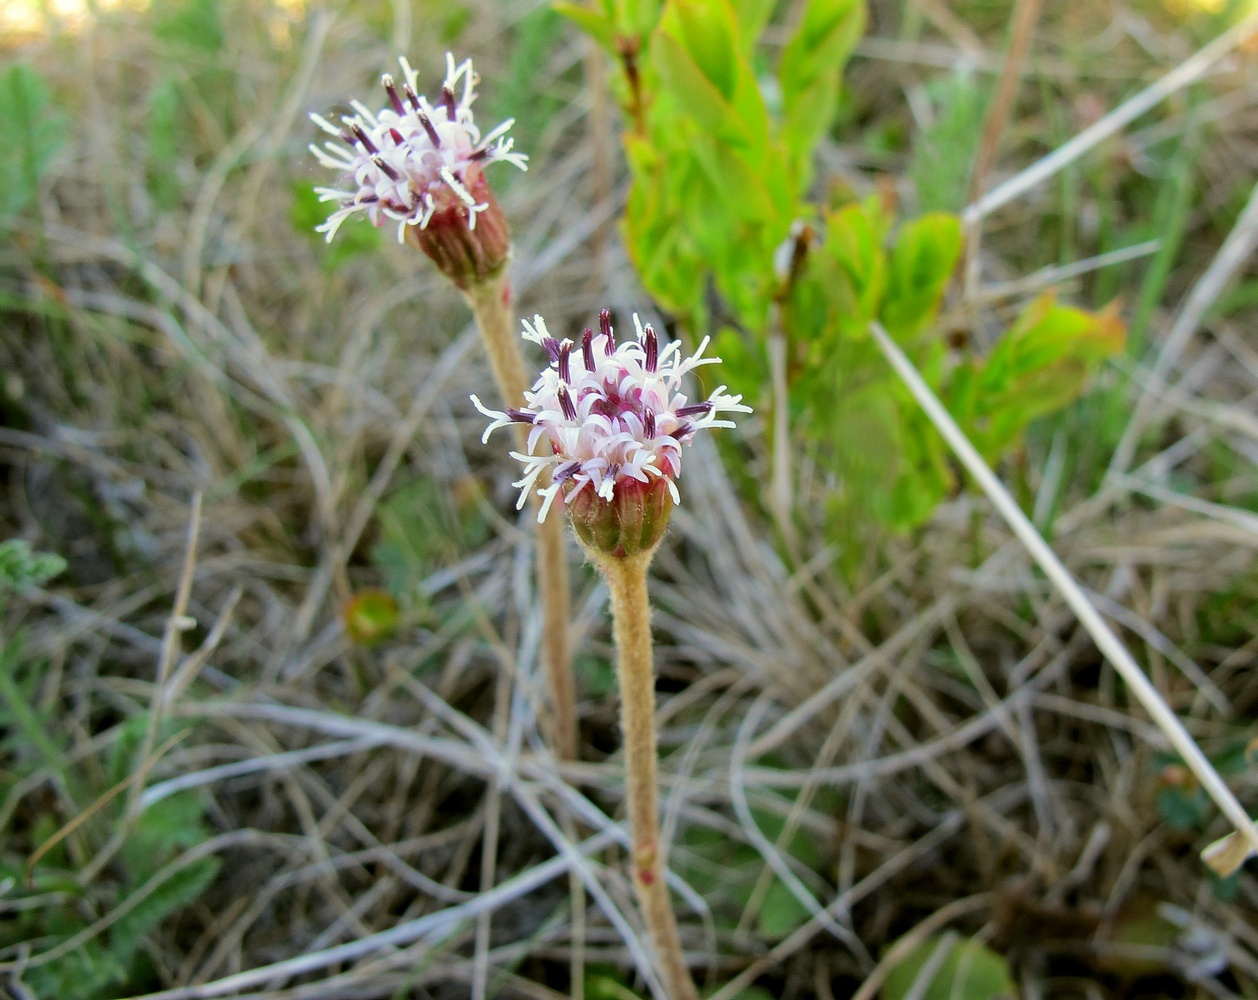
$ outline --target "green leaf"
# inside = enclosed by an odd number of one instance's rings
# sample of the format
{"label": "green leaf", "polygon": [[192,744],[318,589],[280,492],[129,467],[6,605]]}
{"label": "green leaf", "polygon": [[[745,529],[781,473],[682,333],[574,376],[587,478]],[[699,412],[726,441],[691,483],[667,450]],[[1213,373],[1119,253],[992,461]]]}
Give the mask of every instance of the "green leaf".
{"label": "green leaf", "polygon": [[315,232],[315,227],[325,221],[331,209],[331,204],[321,201],[312,184],[298,180],[292,186],[293,200],[290,207],[289,219],[295,230],[303,234],[320,248],[320,263],[323,270],[330,273],[339,269],[352,259],[376,252],[383,245],[380,231],[364,217],[351,217],[340,227],[334,240],[329,244],[322,233]]}
{"label": "green leaf", "polygon": [[165,0],[153,8],[156,16],[154,32],[157,37],[169,43],[210,54],[218,52],[225,44],[220,5],[222,0]]}
{"label": "green leaf", "polygon": [[[1017,996],[1017,990],[1005,959],[978,940],[958,940],[954,935],[928,937],[903,959],[894,965],[888,974],[881,991],[882,1000],[903,1000],[911,994],[923,1000],[1001,1000]],[[927,972],[928,978],[924,993],[917,983],[918,974]]]}
{"label": "green leaf", "polygon": [[801,189],[807,187],[811,174],[811,157],[817,143],[830,127],[838,104],[842,68],[864,29],[866,14],[864,0],[808,0],[795,32],[782,54],[779,67],[784,117],[782,135],[790,154],[791,166]]}
{"label": "green leaf", "polygon": [[731,0],[744,48],[744,55],[750,58],[757,42],[774,10],[777,0]]}
{"label": "green leaf", "polygon": [[981,133],[986,104],[986,94],[976,81],[974,73],[967,70],[927,83],[926,94],[935,112],[931,125],[914,136],[907,173],[917,192],[918,209],[924,211],[959,211],[966,202],[974,156]]}
{"label": "green leaf", "polygon": [[109,952],[115,963],[124,968],[130,967],[145,936],[178,910],[189,905],[199,898],[216,876],[220,865],[218,858],[209,857],[198,860],[174,873],[115,923],[110,934]]}
{"label": "green leaf", "polygon": [[1030,303],[985,361],[976,360],[957,368],[947,396],[954,415],[964,424],[980,450],[991,459],[1014,442],[1031,421],[1061,408],[1080,396],[1090,374],[1106,359],[1124,349],[1126,328],[1113,308],[1094,313],[1058,304],[1050,293]]}
{"label": "green leaf", "polygon": [[941,213],[932,213],[902,226],[891,255],[886,295],[880,318],[890,333],[902,342],[910,341],[933,319],[943,292],[959,257],[961,245],[961,229],[959,220],[954,216]]}
{"label": "green leaf", "polygon": [[0,144],[0,231],[33,200],[40,181],[65,141],[66,117],[49,107],[50,94],[42,78],[26,65],[18,63],[0,77],[0,120],[5,123],[6,140]]}
{"label": "green leaf", "polygon": [[768,114],[753,71],[742,52],[738,26],[729,0],[669,0],[652,39],[651,54],[664,86],[675,96],[682,114],[694,120],[718,141],[743,148],[753,164],[761,167],[768,147]]}
{"label": "green leaf", "polygon": [[877,315],[887,284],[887,259],[882,247],[887,221],[876,202],[872,201],[846,206],[827,217],[825,250],[839,265],[851,288],[856,313],[848,320],[862,329]]}
{"label": "green leaf", "polygon": [[809,917],[809,912],[780,879],[775,879],[766,892],[757,921],[760,932],[771,938],[782,938],[803,924]]}
{"label": "green leaf", "polygon": [[616,27],[614,21],[607,14],[584,4],[562,0],[552,3],[552,9],[575,24],[611,54],[616,54]]}

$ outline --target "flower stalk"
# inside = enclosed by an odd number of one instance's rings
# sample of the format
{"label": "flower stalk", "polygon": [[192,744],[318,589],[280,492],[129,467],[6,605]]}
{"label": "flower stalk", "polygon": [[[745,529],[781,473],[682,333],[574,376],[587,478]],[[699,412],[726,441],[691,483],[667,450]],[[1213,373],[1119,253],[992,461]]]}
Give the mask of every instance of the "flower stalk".
{"label": "flower stalk", "polygon": [[727,415],[751,411],[721,385],[703,400],[690,402],[685,381],[699,368],[720,361],[702,356],[708,342],[706,338],[691,357],[683,357],[678,342],[664,344],[655,330],[634,316],[635,337],[618,344],[608,309],[599,315],[598,332],[586,327],[578,341],[552,337],[541,315],[524,324],[524,337],[542,347],[551,362],[523,397],[524,407],[495,412],[473,395],[473,403],[490,420],[484,438],[500,427],[513,426],[525,443],[512,455],[525,466],[518,506],[541,497],[538,517],[545,525],[559,520],[547,515],[555,505],[567,510],[580,545],[607,582],[611,597],[624,744],[627,806],[630,819],[632,880],[668,1000],[696,1000],[666,884],[666,859],[659,821],[653,654],[646,572],[680,496],[675,480],[681,472],[682,450],[699,430],[735,426]]}
{"label": "flower stalk", "polygon": [[697,991],[687,967],[665,877],[666,860],[659,819],[653,652],[646,572],[658,542],[651,549],[628,556],[609,555],[590,548],[585,550],[608,585],[611,602],[624,746],[627,811],[630,819],[632,880],[657,963],[669,1000],[696,1000]]}
{"label": "flower stalk", "polygon": [[[538,579],[543,611],[542,656],[551,711],[551,742],[560,759],[576,760],[579,753],[576,695],[569,638],[570,592],[563,519],[559,516],[540,520],[536,528]],[[509,282],[504,271],[497,276],[470,286],[464,293],[479,328],[501,397],[505,400],[521,400],[528,387],[519,339],[514,333]],[[517,447],[528,452],[527,427],[519,423],[516,427]]]}
{"label": "flower stalk", "polygon": [[[354,113],[334,122],[313,114],[312,121],[332,139],[309,148],[319,162],[339,175],[339,186],[317,189],[320,199],[336,206],[319,228],[330,242],[347,219],[363,216],[376,226],[396,223],[398,241],[421,250],[462,293],[473,311],[502,400],[521,400],[528,386],[518,340],[512,335],[511,294],[507,272],[511,254],[510,226],[484,174],[488,164],[501,161],[525,171],[528,157],[515,151],[508,120],[482,135],[473,115],[476,77],[469,59],[459,64],[447,53],[446,75],[438,95],[431,100],[419,92],[417,74],[405,59],[400,59],[401,78],[385,73],[381,80],[388,104],[376,112],[356,100],[350,103]],[[562,759],[576,759],[578,752],[576,702],[568,632],[569,586],[562,521],[539,519],[537,561],[544,622],[542,655],[551,701],[553,746]],[[522,427],[518,442],[527,451],[527,436]]]}

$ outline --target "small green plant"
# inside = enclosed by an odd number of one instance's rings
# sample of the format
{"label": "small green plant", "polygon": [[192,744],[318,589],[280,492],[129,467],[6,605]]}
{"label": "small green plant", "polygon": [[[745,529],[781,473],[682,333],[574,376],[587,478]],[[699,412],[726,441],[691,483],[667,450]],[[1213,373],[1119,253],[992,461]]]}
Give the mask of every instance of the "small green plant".
{"label": "small green plant", "polygon": [[[1111,312],[1095,315],[1044,299],[1031,303],[986,355],[967,339],[950,344],[937,328],[940,305],[960,257],[962,239],[959,218],[937,211],[898,223],[891,209],[876,198],[858,202],[842,190],[815,201],[812,160],[834,118],[840,97],[841,71],[866,21],[862,0],[807,0],[774,67],[765,67],[759,43],[775,5],[755,0],[602,0],[591,6],[562,2],[557,7],[592,35],[619,62],[618,93],[628,125],[623,142],[633,183],[622,227],[629,252],[648,291],[693,335],[712,328],[731,378],[767,418],[790,423],[771,436],[791,456],[805,456],[828,488],[823,510],[832,537],[847,542],[873,522],[904,531],[923,523],[955,484],[942,441],[885,363],[867,331],[879,321],[905,350],[992,461],[1018,447],[1028,423],[1075,400],[1101,361],[1123,347],[1124,327]],[[981,97],[971,89],[940,97],[948,114],[929,141],[949,143],[949,162],[966,158],[956,133],[981,115]],[[926,202],[957,208],[957,180],[923,191]],[[709,288],[719,292],[719,312],[710,307]]]}
{"label": "small green plant", "polygon": [[[218,871],[218,860],[188,852],[206,840],[201,795],[187,791],[156,801],[133,816],[127,816],[127,791],[148,722],[145,712],[131,717],[114,729],[105,760],[73,758],[71,738],[53,700],[42,690],[46,672],[42,662],[26,654],[20,632],[0,634],[0,752],[5,764],[0,776],[0,895],[8,904],[0,921],[0,950],[24,949],[26,964],[19,979],[33,997],[94,1000],[142,990],[155,981],[144,948],[145,937],[202,894]],[[0,611],[8,596],[25,594],[64,571],[66,563],[58,555],[34,552],[24,540],[0,542]],[[180,736],[168,725],[162,735],[167,746]],[[115,845],[114,834],[120,829],[126,833]]]}

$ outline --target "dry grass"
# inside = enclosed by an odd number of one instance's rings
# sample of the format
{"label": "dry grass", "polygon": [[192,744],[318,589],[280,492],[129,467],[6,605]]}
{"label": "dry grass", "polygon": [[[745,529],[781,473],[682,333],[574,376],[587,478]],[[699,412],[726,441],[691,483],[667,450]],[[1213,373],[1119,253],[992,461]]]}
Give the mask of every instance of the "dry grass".
{"label": "dry grass", "polygon": [[[32,41],[12,51],[46,78],[65,122],[65,146],[0,253],[1,537],[20,535],[69,559],[68,573],[7,611],[6,636],[26,621],[17,674],[58,748],[44,754],[7,715],[3,858],[16,865],[109,790],[111,748],[128,746],[130,783],[70,832],[52,863],[67,886],[6,884],[0,913],[71,911],[78,936],[5,942],[0,988],[19,998],[33,974],[112,930],[180,868],[214,855],[223,863],[208,890],[149,934],[136,979],[101,996],[323,998],[599,995],[613,976],[643,993],[644,952],[622,860],[621,789],[604,594],[589,571],[576,569],[585,759],[559,765],[539,739],[538,631],[527,525],[515,519],[505,457],[481,445],[468,393],[486,390],[479,345],[460,300],[413,253],[389,244],[336,268],[289,218],[293,180],[314,180],[305,112],[369,90],[377,72],[403,50],[432,78],[457,9],[404,3],[298,6],[226,0],[222,50],[211,53],[154,33],[151,15],[120,9],[83,34]],[[1258,992],[1258,887],[1247,873],[1220,887],[1196,855],[1228,826],[1212,812],[1180,831],[1159,817],[1158,796],[1193,793],[1160,755],[1166,744],[986,501],[962,492],[913,538],[877,539],[854,576],[827,547],[788,560],[771,545],[766,512],[742,497],[721,456],[700,442],[687,458],[685,501],[654,570],[665,804],[683,935],[700,979],[723,1000],[754,984],[778,998],[873,997],[890,965],[878,960],[906,932],[978,934],[1007,959],[1025,997],[1251,996]],[[976,286],[948,315],[973,317],[978,342],[1034,290],[1021,277],[1156,237],[1172,244],[1167,279],[1142,300],[1148,258],[1046,278],[1085,300],[1119,291],[1149,318],[1142,349],[1001,472],[1194,736],[1214,757],[1246,742],[1258,698],[1254,664],[1258,352],[1243,304],[1219,311],[1218,295],[1244,284],[1245,258],[1219,255],[1253,183],[1258,86],[1248,52],[1212,62],[1202,82],[1116,132],[1074,167],[1025,189],[987,219]],[[484,76],[482,105],[521,118],[534,168],[508,185],[503,204],[516,225],[518,309],[570,330],[607,304],[622,316],[643,303],[609,220],[625,192],[605,174],[604,96],[583,87],[584,42],[558,24],[537,38],[537,4],[476,0],[456,41]],[[1199,51],[1222,27],[1146,5],[1046,5],[989,184],[1006,179]],[[959,58],[995,78],[1008,7],[935,1],[880,4],[852,72],[851,142],[826,148],[822,167],[859,188],[905,164],[869,138],[909,128],[913,89]],[[453,538],[427,545],[419,597],[395,638],[369,649],[348,642],[338,613],[347,594],[379,584],[380,506],[418,482],[429,485],[406,530]],[[127,882],[126,842],[146,808],[195,787],[206,830],[140,885]],[[179,152],[155,179],[150,109],[163,86],[179,95]],[[1110,476],[1100,428],[1124,425],[1139,420]],[[738,453],[759,473],[766,450],[753,420]],[[1162,904],[1184,926],[1138,937]],[[1181,211],[1168,208],[1177,169],[1194,185]],[[1242,769],[1231,786],[1252,804],[1253,771]],[[1230,244],[1254,241],[1248,210]],[[801,469],[800,503],[822,495]],[[527,43],[538,51],[525,67],[508,57]]]}

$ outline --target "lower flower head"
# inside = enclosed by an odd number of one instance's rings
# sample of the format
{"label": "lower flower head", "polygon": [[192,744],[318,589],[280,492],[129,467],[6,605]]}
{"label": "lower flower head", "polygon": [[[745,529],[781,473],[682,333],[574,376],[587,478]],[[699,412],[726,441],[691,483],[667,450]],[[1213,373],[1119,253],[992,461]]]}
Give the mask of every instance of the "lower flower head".
{"label": "lower flower head", "polygon": [[723,414],[751,412],[738,395],[729,395],[722,384],[704,400],[692,403],[681,389],[687,373],[720,359],[702,357],[709,340],[705,338],[693,356],[683,359],[677,341],[661,347],[656,331],[634,316],[636,338],[617,344],[607,309],[600,314],[599,334],[587,327],[579,343],[552,338],[541,315],[524,324],[524,337],[544,347],[551,362],[525,396],[525,407],[501,412],[488,409],[473,395],[473,402],[491,421],[483,437],[511,423],[529,424],[528,453],[511,452],[524,465],[519,508],[535,489],[542,498],[538,519],[543,520],[556,500],[568,506],[581,539],[600,551],[623,555],[653,547],[662,535],[673,505],[681,501],[675,481],[681,470],[681,450],[700,429],[735,426]]}

